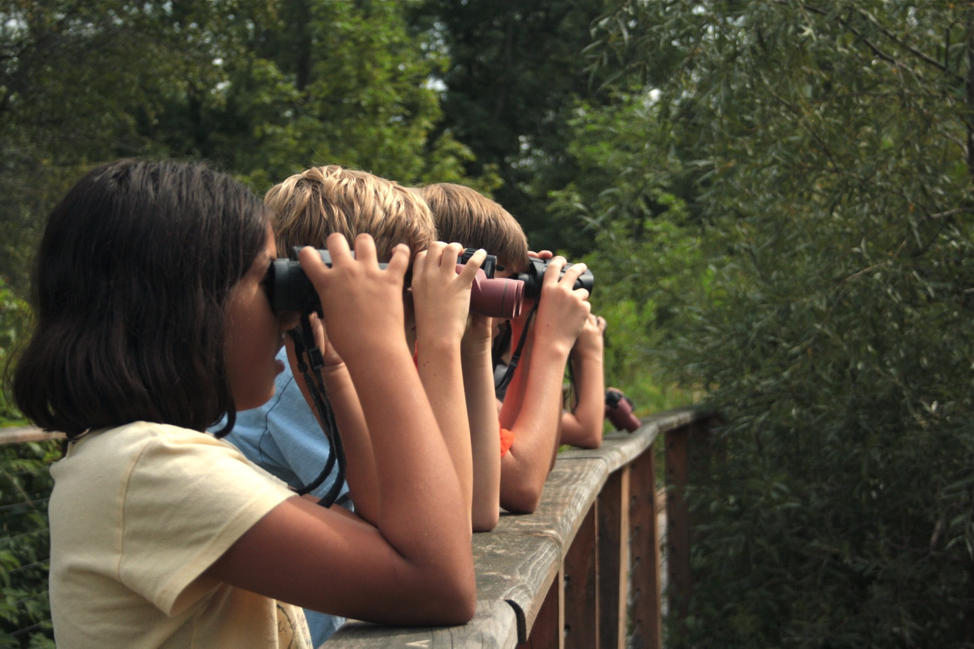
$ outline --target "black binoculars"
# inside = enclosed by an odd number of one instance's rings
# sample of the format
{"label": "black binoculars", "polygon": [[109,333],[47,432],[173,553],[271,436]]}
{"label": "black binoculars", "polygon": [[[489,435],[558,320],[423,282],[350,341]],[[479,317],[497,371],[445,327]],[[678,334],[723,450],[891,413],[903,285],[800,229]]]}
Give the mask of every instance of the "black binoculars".
{"label": "black binoculars", "polygon": [[[513,278],[524,282],[524,296],[530,298],[536,298],[541,294],[542,282],[550,260],[544,260],[531,256],[529,266],[525,272],[518,274]],[[591,295],[594,284],[594,276],[590,270],[586,269],[575,282],[573,289],[585,288]],[[568,263],[561,270],[562,277],[573,264]]]}
{"label": "black binoculars", "polygon": [[[317,292],[297,260],[300,247],[293,247],[289,259],[280,258],[273,261],[269,267],[266,285],[271,307],[275,312],[292,311],[322,315],[321,306]],[[515,279],[493,279],[497,263],[496,256],[488,255],[474,281],[471,292],[471,311],[485,316],[510,319],[520,315],[525,284]],[[464,264],[476,250],[467,249],[459,260],[457,271],[462,270]],[[330,254],[327,250],[317,249],[327,267],[332,266]],[[380,263],[380,268],[385,268],[388,264]]]}

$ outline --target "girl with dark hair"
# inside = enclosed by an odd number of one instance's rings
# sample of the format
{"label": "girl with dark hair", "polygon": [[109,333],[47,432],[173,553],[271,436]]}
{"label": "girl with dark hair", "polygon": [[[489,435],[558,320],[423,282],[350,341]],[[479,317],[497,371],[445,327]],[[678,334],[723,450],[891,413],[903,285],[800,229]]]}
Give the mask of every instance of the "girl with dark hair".
{"label": "girl with dark hair", "polygon": [[341,234],[329,237],[330,269],[312,249],[302,251],[300,262],[320,295],[330,339],[347,364],[365,412],[380,480],[381,508],[374,528],[341,508],[327,509],[292,493],[284,484],[248,462],[233,446],[202,431],[225,415],[258,406],[272,396],[283,332],[296,324],[296,314],[273,313],[263,283],[276,250],[262,202],[236,181],[204,167],[163,162],[121,161],[97,168],[77,183],[51,214],[37,257],[31,294],[37,326],[14,371],[14,396],[21,410],[39,426],[68,433],[67,456],[52,467],[50,598],[58,647],[311,646],[301,607],[372,621],[405,624],[458,624],[473,617],[475,594],[469,523],[455,472],[442,470],[451,460],[406,346],[400,295],[410,252],[398,246],[385,270],[379,268],[372,239],[364,234],[355,241],[356,259]]}

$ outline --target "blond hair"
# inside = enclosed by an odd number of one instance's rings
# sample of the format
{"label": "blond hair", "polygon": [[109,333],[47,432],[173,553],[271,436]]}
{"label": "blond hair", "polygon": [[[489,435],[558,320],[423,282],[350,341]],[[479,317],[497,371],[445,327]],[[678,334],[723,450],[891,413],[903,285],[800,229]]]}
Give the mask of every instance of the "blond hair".
{"label": "blond hair", "polygon": [[379,261],[388,262],[396,244],[404,243],[409,246],[412,256],[425,249],[436,239],[436,229],[430,210],[420,197],[396,183],[362,171],[346,169],[336,164],[312,168],[292,176],[267,191],[264,201],[273,213],[278,253],[285,257],[290,247],[308,245],[324,249],[328,235],[337,232],[344,234],[352,246],[357,234],[369,233],[375,241]]}
{"label": "blond hair", "polygon": [[498,203],[465,186],[449,183],[436,183],[419,188],[419,192],[432,211],[439,239],[448,242],[458,242],[467,247],[481,248],[498,257],[498,263],[511,271],[523,271],[528,265],[528,248],[526,236],[514,217]]}

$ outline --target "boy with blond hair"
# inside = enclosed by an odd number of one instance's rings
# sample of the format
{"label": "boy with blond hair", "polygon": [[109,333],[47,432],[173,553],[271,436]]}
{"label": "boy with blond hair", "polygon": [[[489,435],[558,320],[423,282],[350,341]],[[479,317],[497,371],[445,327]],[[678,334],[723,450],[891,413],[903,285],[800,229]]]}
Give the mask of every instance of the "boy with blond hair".
{"label": "boy with blond hair", "polygon": [[[412,289],[405,292],[407,342],[418,351],[416,367],[457,472],[464,500],[469,506],[472,498],[472,455],[460,363],[460,343],[469,306],[470,285],[485,253],[474,255],[463,274],[454,270],[461,246],[438,243],[430,210],[418,196],[394,182],[363,172],[330,165],[310,168],[281,182],[266,193],[265,203],[272,213],[278,252],[283,257],[292,246],[323,248],[330,233],[342,233],[351,243],[358,234],[367,233],[374,238],[378,262],[388,262],[397,243],[408,244],[412,261]],[[297,366],[293,342],[287,341],[287,369],[278,377],[276,397],[263,407],[237,414],[237,425],[227,437],[251,459],[296,488],[312,482],[321,471],[329,455],[330,446],[309,405],[313,403],[305,379],[292,370]],[[382,408],[382,404],[360,402],[347,367],[327,338],[327,332],[312,314],[315,342],[322,351],[324,363],[321,372],[347,458],[347,485],[357,516],[374,523],[381,514],[374,457],[362,408]],[[317,647],[341,624],[341,619],[305,611]],[[314,493],[320,496],[332,486],[327,480]]]}
{"label": "boy with blond hair", "polygon": [[[513,340],[517,341],[525,327],[529,329],[522,354],[499,412],[501,447],[500,505],[511,512],[530,513],[536,508],[560,442],[594,449],[601,444],[604,390],[602,351],[603,321],[591,315],[587,291],[573,289],[574,282],[585,267],[578,263],[559,277],[566,260],[556,257],[548,266],[534,322],[529,324],[532,311],[526,304],[521,317],[512,322]],[[527,269],[529,258],[527,240],[517,220],[500,205],[467,187],[446,182],[420,187],[419,192],[432,210],[439,238],[485,249],[496,256],[505,276],[510,276]],[[562,413],[562,384],[565,365],[571,362],[577,390],[572,410]],[[496,415],[492,421],[471,419],[471,429],[498,426]],[[490,330],[486,328],[486,343],[489,355]],[[493,382],[491,378],[490,393],[493,397]]]}

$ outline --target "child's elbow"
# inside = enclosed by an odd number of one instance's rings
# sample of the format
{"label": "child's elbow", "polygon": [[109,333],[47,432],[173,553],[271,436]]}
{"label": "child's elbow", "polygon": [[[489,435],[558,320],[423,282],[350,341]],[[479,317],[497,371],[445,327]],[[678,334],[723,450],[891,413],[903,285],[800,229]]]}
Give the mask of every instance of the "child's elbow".
{"label": "child's elbow", "polygon": [[501,506],[508,511],[515,514],[529,514],[534,513],[540,502],[543,483],[539,485],[534,484],[528,481],[520,481],[516,484],[510,485],[506,488],[502,485],[501,494]]}
{"label": "child's elbow", "polygon": [[496,501],[492,506],[486,507],[472,512],[472,528],[473,532],[489,532],[495,528],[499,520],[499,505]]}
{"label": "child's elbow", "polygon": [[432,622],[437,625],[451,626],[467,624],[474,616],[476,611],[476,581],[472,576],[468,579],[455,579],[446,580],[437,597],[435,607],[437,619]]}
{"label": "child's elbow", "polygon": [[602,439],[603,437],[601,429],[596,429],[589,432],[579,440],[578,447],[585,449],[598,449],[601,445]]}

